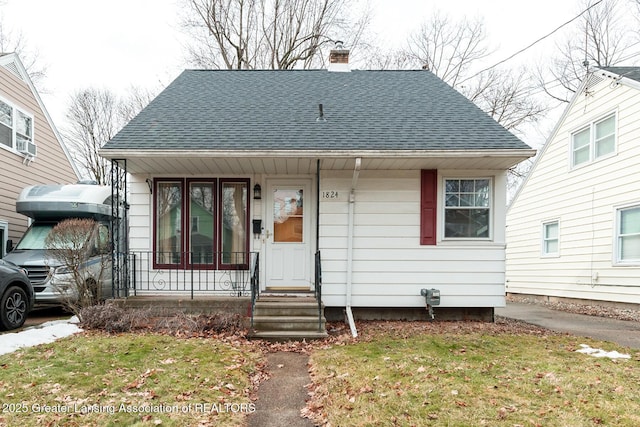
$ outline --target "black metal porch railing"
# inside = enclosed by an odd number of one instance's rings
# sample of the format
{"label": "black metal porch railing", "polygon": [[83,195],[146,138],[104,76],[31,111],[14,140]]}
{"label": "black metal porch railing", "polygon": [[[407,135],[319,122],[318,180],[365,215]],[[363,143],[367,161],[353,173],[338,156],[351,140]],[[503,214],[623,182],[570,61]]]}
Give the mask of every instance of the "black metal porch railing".
{"label": "black metal porch railing", "polygon": [[260,275],[259,270],[259,253],[255,253],[255,255],[252,260],[251,266],[251,327],[253,330],[254,322],[254,315],[256,302],[259,296],[260,283],[259,279]]}
{"label": "black metal porch railing", "polygon": [[315,254],[315,274],[314,293],[317,300],[318,306],[318,323],[318,331],[322,331],[322,281],[321,258],[321,254],[319,250]]}
{"label": "black metal porch railing", "polygon": [[[128,282],[127,286],[129,295],[138,295],[138,293],[151,293],[160,294],[174,292],[189,293],[192,299],[196,294],[211,294],[223,296],[250,296],[253,288],[254,272],[250,268],[258,258],[258,253],[235,252],[209,253],[205,256],[188,252],[178,253],[162,253],[150,251],[129,251],[128,256]],[[214,268],[215,261],[225,263]],[[176,260],[191,261],[181,264]],[[198,263],[193,262],[198,259]]]}

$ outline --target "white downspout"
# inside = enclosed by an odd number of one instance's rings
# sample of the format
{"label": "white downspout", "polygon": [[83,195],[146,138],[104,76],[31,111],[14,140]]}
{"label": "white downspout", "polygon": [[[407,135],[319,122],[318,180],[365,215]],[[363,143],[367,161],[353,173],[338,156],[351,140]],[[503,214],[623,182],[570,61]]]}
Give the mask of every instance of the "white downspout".
{"label": "white downspout", "polygon": [[352,293],[353,265],[353,250],[354,228],[354,216],[355,194],[355,190],[357,183],[361,165],[361,158],[355,158],[355,164],[350,192],[349,194],[348,217],[347,255],[347,271],[346,294],[346,312],[350,329],[353,337],[357,337],[358,333],[357,332],[351,307]]}

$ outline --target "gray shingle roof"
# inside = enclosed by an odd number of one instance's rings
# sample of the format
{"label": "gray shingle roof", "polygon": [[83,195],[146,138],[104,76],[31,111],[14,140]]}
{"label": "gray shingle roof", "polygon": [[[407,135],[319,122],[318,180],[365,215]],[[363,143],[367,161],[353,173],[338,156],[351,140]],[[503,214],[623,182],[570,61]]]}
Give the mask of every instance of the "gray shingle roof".
{"label": "gray shingle roof", "polygon": [[[104,152],[112,149],[141,151],[147,149],[188,150],[195,149],[230,150],[439,150],[530,149],[526,145],[460,94],[428,71],[373,71],[331,72],[320,70],[275,71],[271,70],[186,70],[104,147]],[[316,121],[321,103],[326,121]]]}
{"label": "gray shingle roof", "polygon": [[632,67],[629,66],[625,67],[603,67],[602,69],[609,72],[638,81],[640,81],[640,67]]}

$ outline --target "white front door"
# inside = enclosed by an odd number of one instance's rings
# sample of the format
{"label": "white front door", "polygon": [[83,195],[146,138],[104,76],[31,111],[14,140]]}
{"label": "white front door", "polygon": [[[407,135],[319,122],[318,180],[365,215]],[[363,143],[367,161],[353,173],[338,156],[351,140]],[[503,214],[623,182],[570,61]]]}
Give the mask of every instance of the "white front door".
{"label": "white front door", "polygon": [[266,234],[266,289],[311,289],[312,277],[311,270],[311,209],[310,180],[299,180],[291,181],[276,180],[268,182],[266,222],[265,226]]}

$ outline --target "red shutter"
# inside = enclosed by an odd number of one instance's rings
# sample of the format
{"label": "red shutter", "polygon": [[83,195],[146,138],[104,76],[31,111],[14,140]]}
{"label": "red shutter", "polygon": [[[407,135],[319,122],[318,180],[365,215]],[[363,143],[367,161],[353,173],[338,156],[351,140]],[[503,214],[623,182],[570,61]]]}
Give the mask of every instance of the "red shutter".
{"label": "red shutter", "polygon": [[420,245],[436,245],[436,228],[437,206],[437,170],[421,170],[421,182],[420,235]]}

